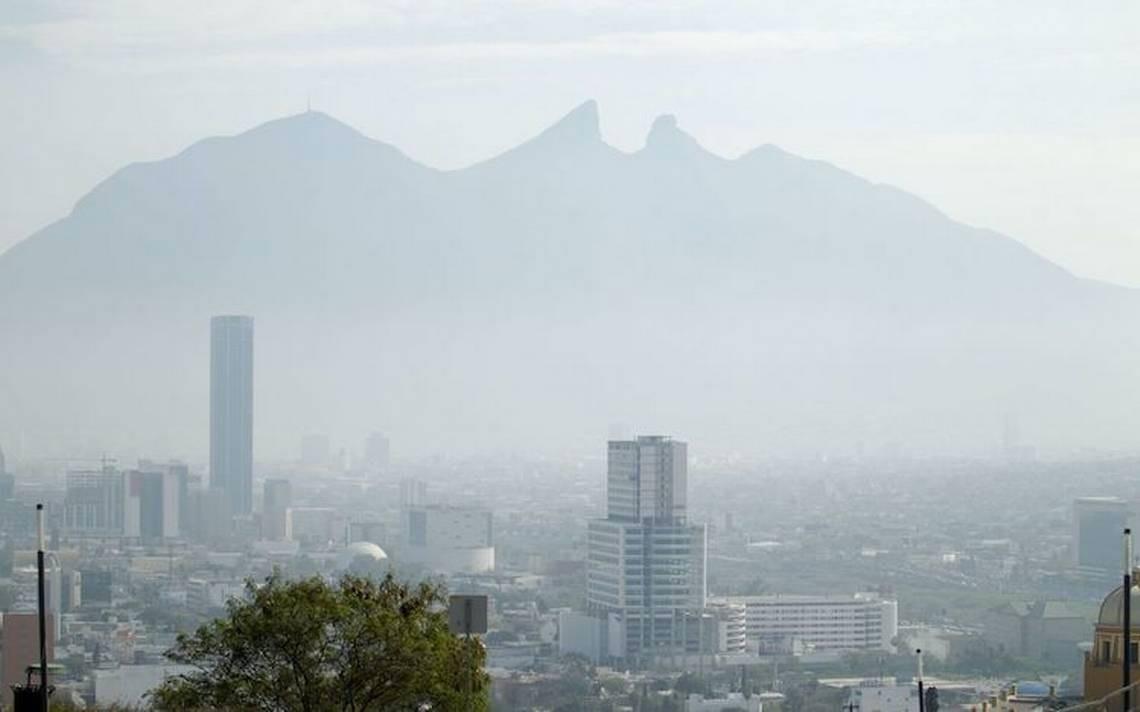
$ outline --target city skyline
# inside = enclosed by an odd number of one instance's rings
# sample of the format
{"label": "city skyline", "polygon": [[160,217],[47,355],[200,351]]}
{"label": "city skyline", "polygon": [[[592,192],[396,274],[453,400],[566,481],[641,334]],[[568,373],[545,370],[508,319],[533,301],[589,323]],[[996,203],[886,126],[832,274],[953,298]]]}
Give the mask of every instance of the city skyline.
{"label": "city skyline", "polygon": [[0,163],[0,698],[37,709],[527,712],[1127,712],[1140,697],[1140,571],[1131,533],[1140,518],[1140,200],[1140,5],[1134,0],[879,3],[862,1],[492,0],[200,0],[196,2],[17,0],[0,6]]}

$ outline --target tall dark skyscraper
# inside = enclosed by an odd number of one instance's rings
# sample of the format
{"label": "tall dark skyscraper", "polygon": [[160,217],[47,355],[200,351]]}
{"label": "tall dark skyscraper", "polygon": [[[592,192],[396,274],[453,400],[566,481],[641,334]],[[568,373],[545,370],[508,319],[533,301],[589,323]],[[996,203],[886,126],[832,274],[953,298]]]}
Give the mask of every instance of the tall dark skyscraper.
{"label": "tall dark skyscraper", "polygon": [[253,318],[248,316],[216,316],[211,319],[211,376],[210,485],[225,492],[232,514],[246,514],[252,511],[252,432],[253,410]]}

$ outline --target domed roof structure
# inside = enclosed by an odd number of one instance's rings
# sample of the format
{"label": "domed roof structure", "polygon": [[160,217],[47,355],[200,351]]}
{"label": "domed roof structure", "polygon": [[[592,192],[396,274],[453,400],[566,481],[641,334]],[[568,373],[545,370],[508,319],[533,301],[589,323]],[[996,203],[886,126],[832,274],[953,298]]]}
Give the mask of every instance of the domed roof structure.
{"label": "domed roof structure", "polygon": [[[1123,603],[1122,586],[1118,586],[1106,596],[1101,605],[1096,626],[1123,627]],[[1131,627],[1135,629],[1140,628],[1140,586],[1134,584],[1131,589]],[[1135,573],[1132,578],[1135,582]]]}
{"label": "domed roof structure", "polygon": [[342,571],[349,570],[362,559],[370,564],[387,560],[388,556],[380,546],[370,542],[360,541],[349,544],[337,555],[336,568]]}

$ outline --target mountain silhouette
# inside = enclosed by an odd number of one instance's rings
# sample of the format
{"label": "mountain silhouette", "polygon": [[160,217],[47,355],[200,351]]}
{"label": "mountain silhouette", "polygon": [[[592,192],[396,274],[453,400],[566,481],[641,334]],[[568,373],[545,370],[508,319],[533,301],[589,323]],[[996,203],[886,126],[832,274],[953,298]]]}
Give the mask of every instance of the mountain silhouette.
{"label": "mountain silhouette", "polygon": [[628,422],[715,447],[752,452],[827,452],[899,442],[935,452],[981,451],[998,444],[1002,421],[1012,413],[1045,449],[1125,448],[1140,422],[1130,406],[1140,383],[1130,363],[1139,301],[1134,291],[1073,276],[1004,235],[958,223],[915,196],[766,144],[732,160],[709,153],[669,115],[655,119],[642,149],[627,154],[604,143],[592,100],[521,146],[462,170],[436,171],[318,111],[272,121],[236,136],[202,140],[170,159],[127,166],[90,191],[67,216],[0,255],[0,433],[28,433],[42,450],[96,447],[199,457],[206,445],[208,318],[215,313],[250,313],[257,319],[257,449],[266,458],[288,454],[301,433],[325,429],[348,441],[382,428],[411,451],[596,447],[610,421]]}

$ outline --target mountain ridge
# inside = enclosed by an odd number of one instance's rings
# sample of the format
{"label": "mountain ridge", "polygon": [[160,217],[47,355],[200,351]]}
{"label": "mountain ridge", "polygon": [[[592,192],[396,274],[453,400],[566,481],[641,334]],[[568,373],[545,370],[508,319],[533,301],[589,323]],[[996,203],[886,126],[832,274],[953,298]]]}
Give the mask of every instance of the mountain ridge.
{"label": "mountain ridge", "polygon": [[[411,442],[430,443],[437,428],[500,444],[544,427],[577,434],[602,421],[641,422],[731,446],[755,436],[776,448],[790,423],[819,423],[823,439],[886,438],[888,429],[919,442],[980,443],[978,409],[1026,411],[1064,443],[1066,429],[1114,414],[1112,443],[1135,425],[1127,399],[1140,394],[1140,382],[1122,357],[1136,340],[1130,327],[1140,310],[1135,290],[1076,277],[1010,237],[956,222],[917,195],[766,144],[729,159],[707,151],[667,113],[652,121],[644,148],[626,154],[603,141],[596,102],[587,101],[515,148],[458,170],[438,170],[319,111],[284,117],[231,136],[205,139],[166,159],[129,165],[95,187],[68,215],[0,255],[0,355],[0,400],[17,405],[0,413],[0,435],[20,429],[80,430],[111,443],[142,412],[148,441],[201,452],[203,325],[213,313],[250,312],[257,317],[269,414],[260,437],[278,443],[312,428],[298,411],[350,431],[384,427]],[[923,431],[920,423],[944,420],[948,436]],[[785,444],[798,448],[812,438],[801,432]],[[1055,411],[1058,397],[1071,405],[1071,413]],[[675,383],[673,401],[659,388]]]}
{"label": "mountain ridge", "polygon": [[[795,165],[802,170],[821,169],[836,177],[853,180],[873,188],[895,193],[965,227],[976,229],[1016,242],[1034,255],[1070,274],[1068,270],[1042,257],[1027,245],[1005,234],[983,227],[968,225],[950,217],[928,200],[890,183],[871,181],[825,160],[800,156],[771,143],[762,144],[746,151],[734,158],[719,156],[702,147],[696,138],[680,129],[676,115],[662,114],[654,120],[647,134],[646,145],[632,153],[624,153],[605,142],[601,136],[598,103],[591,99],[582,103],[533,137],[515,147],[460,168],[444,170],[419,162],[392,144],[367,136],[350,125],[322,111],[311,110],[270,120],[234,134],[211,136],[196,141],[181,151],[167,157],[129,163],[98,183],[86,194],[78,199],[69,213],[13,245],[0,254],[0,260],[12,250],[69,217],[122,176],[162,165],[208,150],[264,135],[284,134],[287,145],[297,138],[295,127],[318,126],[328,135],[330,127],[341,135],[385,151],[418,167],[440,175],[461,174],[494,161],[535,143],[568,138],[572,141],[586,138],[588,143],[600,143],[613,151],[614,155],[633,157],[647,150],[656,135],[679,136],[702,153],[728,163],[748,163],[762,159],[776,157],[784,166]],[[1071,275],[1082,280],[1124,289],[1130,288],[1099,280]]]}

